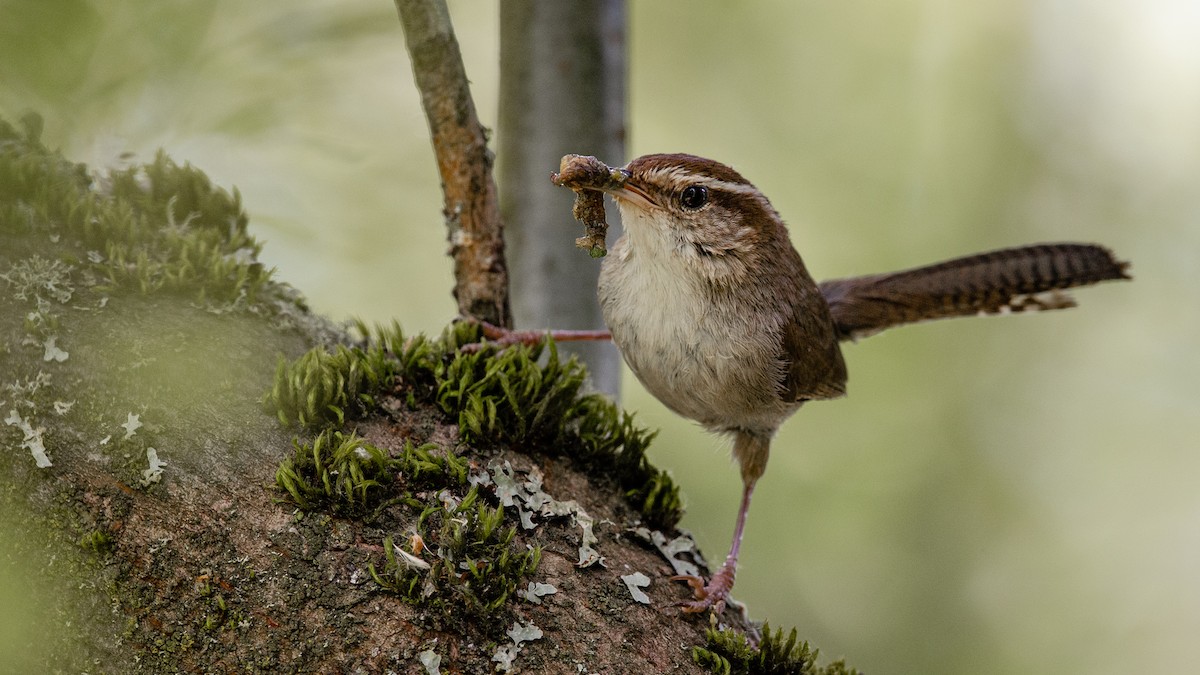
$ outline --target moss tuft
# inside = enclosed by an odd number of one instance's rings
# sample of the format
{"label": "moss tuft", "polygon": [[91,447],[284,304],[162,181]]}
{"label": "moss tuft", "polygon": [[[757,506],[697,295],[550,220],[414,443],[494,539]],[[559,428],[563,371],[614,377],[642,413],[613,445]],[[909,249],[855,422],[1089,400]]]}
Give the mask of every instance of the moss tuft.
{"label": "moss tuft", "polygon": [[345,434],[339,431],[325,430],[307,445],[293,440],[295,453],[281,464],[276,474],[276,482],[301,509],[312,510],[322,506],[341,513],[366,511],[385,493],[387,484],[391,482],[391,461],[386,452],[368,443],[353,433]]}
{"label": "moss tuft", "polygon": [[[49,230],[70,263],[78,266],[101,292],[124,288],[149,293],[164,291],[184,293],[203,303],[221,306],[248,306],[256,302],[271,276],[256,259],[262,247],[249,233],[239,194],[215,187],[203,172],[187,164],[179,166],[161,152],[148,164],[90,174],[84,165],[71,163],[44,147],[40,140],[40,117],[26,116],[23,133],[0,119],[0,232],[16,237]],[[85,257],[75,251],[88,251]]]}
{"label": "moss tuft", "polygon": [[290,364],[281,354],[277,365],[274,386],[265,399],[267,405],[274,408],[277,418],[285,425],[297,424],[302,427],[312,429],[334,425],[341,426],[348,417],[358,417],[374,407],[375,396],[394,379],[397,363],[387,358],[383,349],[377,346],[366,349],[338,345],[332,353],[322,347],[314,348]]}
{"label": "moss tuft", "polygon": [[418,446],[406,443],[401,455],[395,462],[395,468],[403,476],[410,487],[422,487],[435,490],[462,486],[467,483],[469,465],[466,459],[455,454],[452,449],[440,449],[437,445],[429,443]]}
{"label": "moss tuft", "polygon": [[695,663],[718,675],[856,675],[857,671],[849,668],[840,660],[823,667],[816,666],[818,651],[810,648],[807,642],[798,641],[795,628],[785,640],[782,630],[772,632],[768,623],[763,628],[763,636],[757,647],[753,646],[743,633],[730,629],[719,630],[711,627],[706,632],[706,647],[693,647],[692,654]]}
{"label": "moss tuft", "polygon": [[488,507],[479,497],[477,489],[473,486],[459,503],[449,500],[441,505],[426,508],[418,519],[415,540],[423,542],[423,547],[437,551],[437,560],[425,564],[417,553],[403,554],[390,537],[384,540],[385,562],[380,570],[371,564],[369,570],[376,583],[385,590],[398,595],[417,605],[439,609],[447,616],[489,617],[495,614],[517,590],[523,580],[535,571],[540,561],[540,549],[513,550],[516,526],[504,527],[504,506]]}
{"label": "moss tuft", "polygon": [[463,439],[467,442],[514,446],[518,444],[542,448],[557,446],[570,431],[569,425],[563,423],[574,416],[586,373],[584,368],[575,358],[563,363],[559,358],[554,344],[550,342],[545,365],[538,364],[543,347],[514,347],[498,353],[487,350],[471,353],[458,353],[439,378],[436,402],[445,413],[456,416]]}
{"label": "moss tuft", "polygon": [[635,425],[634,419],[602,395],[581,395],[587,370],[574,358],[562,361],[552,341],[532,346],[517,346],[498,352],[490,347],[466,352],[460,347],[479,341],[479,327],[462,321],[447,328],[437,340],[423,336],[405,337],[397,324],[371,329],[361,324],[357,328],[366,338],[362,347],[315,348],[292,363],[280,358],[274,386],[264,401],[284,424],[296,424],[311,429],[340,427],[372,410],[382,394],[393,393],[413,407],[431,402],[458,424],[462,440],[478,447],[509,448],[518,446],[528,451],[566,455],[601,475],[611,475],[649,526],[666,529],[674,526],[683,514],[679,489],[668,474],[651,466],[644,452],[655,435]]}
{"label": "moss tuft", "polygon": [[682,515],[682,505],[677,486],[666,472],[653,468],[644,453],[654,434],[635,426],[633,418],[601,394],[579,395],[586,378],[586,370],[574,357],[563,363],[552,340],[535,346],[515,346],[498,353],[486,348],[475,353],[457,351],[445,366],[434,371],[437,384],[437,403],[445,413],[456,417],[464,439],[480,445],[532,448],[545,453],[561,453],[593,469],[593,473],[613,476],[630,501],[651,527],[672,528]]}
{"label": "moss tuft", "polygon": [[89,532],[83,535],[78,542],[81,547],[99,557],[104,558],[111,554],[115,545],[113,538],[106,531],[96,529]]}

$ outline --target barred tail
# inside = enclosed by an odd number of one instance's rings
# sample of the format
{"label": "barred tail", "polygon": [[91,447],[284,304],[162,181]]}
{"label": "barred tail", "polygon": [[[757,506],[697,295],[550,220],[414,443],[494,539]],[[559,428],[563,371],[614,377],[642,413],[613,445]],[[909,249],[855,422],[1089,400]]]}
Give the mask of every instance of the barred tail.
{"label": "barred tail", "polygon": [[1126,273],[1130,263],[1116,260],[1108,249],[1097,245],[1070,243],[1032,245],[983,253],[899,272],[826,281],[819,287],[828,303],[840,340],[857,339],[894,326],[949,317],[1067,308],[1075,305],[1074,300],[1062,290],[1109,280],[1132,278]]}

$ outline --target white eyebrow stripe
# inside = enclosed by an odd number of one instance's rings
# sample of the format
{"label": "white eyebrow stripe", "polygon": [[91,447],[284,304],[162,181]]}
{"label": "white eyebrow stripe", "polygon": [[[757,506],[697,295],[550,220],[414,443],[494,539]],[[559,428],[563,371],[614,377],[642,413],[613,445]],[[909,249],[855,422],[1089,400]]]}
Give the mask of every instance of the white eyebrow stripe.
{"label": "white eyebrow stripe", "polygon": [[678,167],[655,169],[646,172],[646,181],[661,185],[686,184],[694,182],[699,182],[715,190],[744,195],[757,196],[760,192],[751,185],[720,180],[701,174],[697,174]]}
{"label": "white eyebrow stripe", "polygon": [[721,191],[754,196],[758,195],[759,191],[751,185],[708,179],[706,184],[716,189]]}

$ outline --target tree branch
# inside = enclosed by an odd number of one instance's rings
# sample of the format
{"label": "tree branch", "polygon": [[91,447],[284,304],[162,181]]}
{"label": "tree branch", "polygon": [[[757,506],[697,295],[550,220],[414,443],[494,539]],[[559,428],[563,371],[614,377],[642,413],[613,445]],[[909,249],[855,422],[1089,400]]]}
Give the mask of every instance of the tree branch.
{"label": "tree branch", "polygon": [[444,211],[455,271],[456,283],[454,293],[460,314],[507,327],[513,326],[508,293],[508,276],[504,253],[503,229],[492,171],[492,156],[487,147],[486,131],[479,121],[472,99],[459,48],[444,0],[395,0],[404,31],[416,81],[429,125],[444,195]]}

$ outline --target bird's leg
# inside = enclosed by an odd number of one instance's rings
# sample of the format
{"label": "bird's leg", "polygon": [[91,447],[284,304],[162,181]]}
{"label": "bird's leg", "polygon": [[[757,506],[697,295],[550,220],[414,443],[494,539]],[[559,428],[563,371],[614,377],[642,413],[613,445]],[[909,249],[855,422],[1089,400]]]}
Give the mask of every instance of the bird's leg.
{"label": "bird's leg", "polygon": [[[517,344],[530,345],[536,344],[547,336],[551,337],[557,342],[603,340],[611,340],[611,332],[603,330],[516,330],[500,327],[480,320],[483,335],[490,343],[500,347],[505,347]],[[478,350],[488,343],[480,342],[461,346],[461,350],[470,352]]]}
{"label": "bird's leg", "polygon": [[686,581],[694,592],[695,600],[684,602],[679,605],[686,613],[699,613],[711,608],[719,615],[723,610],[734,581],[738,557],[748,511],[755,482],[745,484],[730,550],[723,564],[712,576],[706,585],[701,578],[693,576],[676,576],[671,579]]}
{"label": "bird's leg", "polygon": [[743,491],[730,550],[723,564],[705,585],[701,578],[690,576],[678,576],[671,579],[686,581],[694,592],[695,600],[679,604],[684,612],[693,613],[701,612],[711,608],[718,614],[722,612],[734,582],[739,553],[754,487],[765,469],[768,456],[771,433],[754,433],[738,430],[736,434],[733,452],[740,465],[743,482]]}

